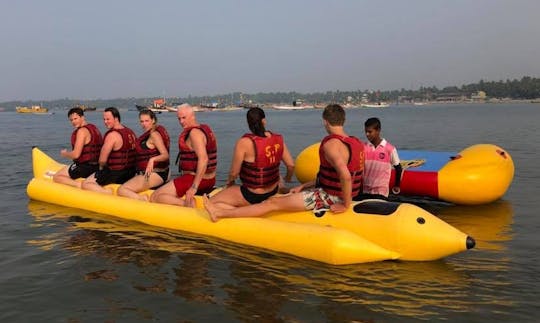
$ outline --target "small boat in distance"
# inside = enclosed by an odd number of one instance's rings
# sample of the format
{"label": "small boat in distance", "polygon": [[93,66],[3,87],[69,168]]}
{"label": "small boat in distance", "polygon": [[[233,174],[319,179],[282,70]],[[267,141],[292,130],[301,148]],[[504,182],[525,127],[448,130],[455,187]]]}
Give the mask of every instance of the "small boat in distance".
{"label": "small boat in distance", "polygon": [[300,100],[295,100],[292,105],[274,105],[273,108],[279,110],[295,110],[312,109],[315,107],[312,105],[307,104]]}
{"label": "small boat in distance", "polygon": [[96,111],[97,109],[96,107],[92,107],[82,104],[77,104],[72,107],[74,108],[80,108],[85,112],[92,111]]}
{"label": "small boat in distance", "polygon": [[362,102],[361,107],[368,108],[383,108],[391,106],[387,103],[383,102],[378,102],[376,103],[363,103]]}
{"label": "small boat in distance", "polygon": [[242,103],[238,105],[238,107],[246,109],[257,108],[261,107],[258,105],[260,104],[252,103]]}
{"label": "small boat in distance", "polygon": [[140,111],[147,109],[151,110],[155,113],[168,112],[175,112],[176,110],[175,108],[166,106],[166,102],[164,98],[160,98],[162,99],[157,99],[153,100],[152,106],[148,106],[136,105],[137,110]]}
{"label": "small boat in distance", "polygon": [[38,105],[34,105],[30,107],[21,106],[17,106],[16,108],[16,112],[18,113],[37,114],[43,114],[48,113],[48,109],[40,106]]}

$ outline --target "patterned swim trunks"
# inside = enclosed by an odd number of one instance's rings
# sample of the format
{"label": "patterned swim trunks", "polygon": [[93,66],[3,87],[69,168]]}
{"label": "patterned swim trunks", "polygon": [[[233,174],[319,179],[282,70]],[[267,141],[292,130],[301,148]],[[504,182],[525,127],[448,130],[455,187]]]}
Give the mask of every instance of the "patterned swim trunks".
{"label": "patterned swim trunks", "polygon": [[324,215],[326,211],[330,210],[330,206],[337,203],[343,203],[342,199],[336,196],[328,194],[321,188],[314,188],[316,189],[307,190],[302,192],[304,202],[304,206],[306,210],[312,210],[314,214],[318,217],[320,217]]}

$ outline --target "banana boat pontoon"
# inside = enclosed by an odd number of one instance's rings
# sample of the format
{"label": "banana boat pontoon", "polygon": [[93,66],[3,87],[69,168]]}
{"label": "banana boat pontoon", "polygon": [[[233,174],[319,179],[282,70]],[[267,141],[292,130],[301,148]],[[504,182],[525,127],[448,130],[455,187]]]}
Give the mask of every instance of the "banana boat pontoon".
{"label": "banana boat pontoon", "polygon": [[[114,216],[155,226],[215,237],[234,242],[284,253],[336,265],[360,263],[387,260],[402,260],[425,261],[438,259],[473,248],[475,243],[473,239],[430,213],[412,204],[387,202],[373,200],[356,203],[346,213],[334,214],[327,212],[323,217],[317,217],[311,212],[272,213],[263,218],[249,218],[225,219],[215,223],[211,222],[207,213],[202,206],[201,198],[197,197],[197,208],[191,208],[146,202],[113,195],[101,194],[53,182],[52,177],[63,165],[55,161],[35,146],[32,151],[34,177],[27,186],[27,194],[31,199],[90,211]],[[119,185],[110,185],[115,192]],[[140,194],[151,194],[150,190]]]}

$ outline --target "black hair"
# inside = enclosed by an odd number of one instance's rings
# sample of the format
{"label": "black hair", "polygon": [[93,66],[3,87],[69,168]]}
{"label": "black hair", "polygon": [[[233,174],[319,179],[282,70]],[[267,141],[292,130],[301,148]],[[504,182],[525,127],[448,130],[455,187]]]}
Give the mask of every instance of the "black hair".
{"label": "black hair", "polygon": [[116,107],[109,107],[105,109],[104,112],[112,112],[110,113],[114,116],[113,117],[118,119],[118,121],[121,121],[120,113]]}
{"label": "black hair", "polygon": [[84,110],[82,108],[78,107],[73,107],[75,108],[71,108],[68,112],[68,117],[72,115],[72,114],[76,114],[80,116],[84,116]]}
{"label": "black hair", "polygon": [[375,117],[373,117],[368,119],[367,119],[364,124],[365,128],[373,128],[377,130],[380,130],[381,128],[381,123],[379,119]]}
{"label": "black hair", "polygon": [[258,135],[256,136],[264,137],[266,136],[265,131],[266,133],[266,130],[263,124],[262,120],[265,119],[265,114],[263,110],[260,108],[256,107],[254,108],[250,108],[247,113],[246,118],[247,116],[247,121],[249,128],[253,134]]}

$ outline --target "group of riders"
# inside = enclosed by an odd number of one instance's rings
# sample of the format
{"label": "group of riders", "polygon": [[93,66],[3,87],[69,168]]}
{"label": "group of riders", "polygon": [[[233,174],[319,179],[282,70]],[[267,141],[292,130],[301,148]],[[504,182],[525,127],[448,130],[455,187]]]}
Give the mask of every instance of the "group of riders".
{"label": "group of riders", "polygon": [[[164,126],[158,124],[155,114],[150,110],[139,111],[139,121],[144,132],[138,137],[131,129],[122,124],[119,111],[114,107],[105,108],[102,119],[108,131],[102,136],[98,128],[85,120],[84,111],[78,107],[69,110],[68,117],[74,129],[71,138],[71,150],[63,149],[60,156],[74,160],[72,164],[63,168],[53,176],[53,181],[83,189],[109,194],[114,194],[108,184],[120,184],[117,195],[151,202],[191,207],[195,206],[195,195],[203,195],[203,204],[213,222],[222,218],[262,216],[271,211],[293,211],[312,210],[318,216],[329,210],[335,213],[343,212],[349,208],[354,197],[362,195],[365,184],[364,168],[370,165],[380,154],[380,149],[390,157],[395,149],[379,137],[379,143],[368,146],[357,138],[346,133],[344,128],[345,110],[338,104],[327,105],[322,114],[323,124],[328,134],[322,139],[319,151],[320,168],[316,179],[287,190],[283,182],[291,182],[294,171],[294,161],[282,135],[266,130],[267,122],[264,110],[256,107],[247,110],[247,123],[250,131],[236,141],[226,187],[209,197],[216,185],[217,155],[217,142],[215,134],[209,125],[198,123],[194,109],[188,103],[178,106],[177,115],[182,131],[178,138],[178,155],[177,159],[180,175],[170,181],[170,137]],[[384,198],[388,195],[388,181],[383,178],[382,185],[387,189],[374,187],[364,194]],[[280,176],[281,162],[286,166],[286,175]],[[384,166],[385,173],[377,176],[389,177],[390,168]],[[371,127],[379,134],[381,126],[379,122]],[[151,195],[139,194],[150,189],[155,189]],[[393,157],[386,165],[396,165]],[[239,176],[241,184],[234,184]],[[369,125],[366,121],[366,135]]]}

